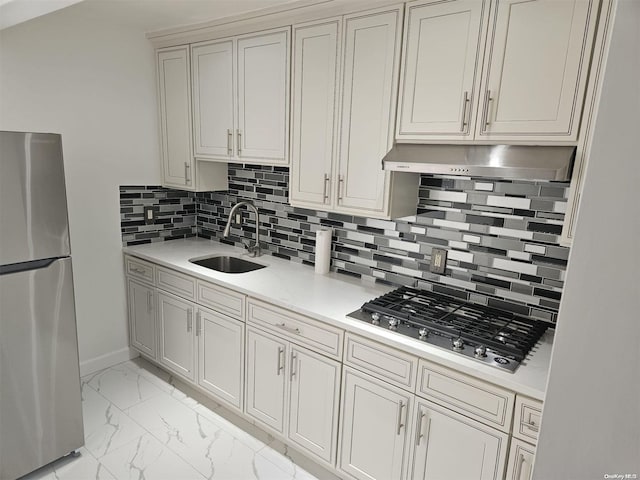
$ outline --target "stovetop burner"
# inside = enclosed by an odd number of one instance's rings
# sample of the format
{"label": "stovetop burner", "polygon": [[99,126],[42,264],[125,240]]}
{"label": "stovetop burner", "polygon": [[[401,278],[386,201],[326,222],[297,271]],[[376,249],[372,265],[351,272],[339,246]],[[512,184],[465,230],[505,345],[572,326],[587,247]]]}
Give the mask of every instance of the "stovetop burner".
{"label": "stovetop burner", "polygon": [[522,316],[484,306],[468,303],[456,298],[424,290],[407,287],[402,287],[363,304],[360,310],[353,312],[350,316],[464,355],[493,366],[513,372],[546,330],[547,325]]}

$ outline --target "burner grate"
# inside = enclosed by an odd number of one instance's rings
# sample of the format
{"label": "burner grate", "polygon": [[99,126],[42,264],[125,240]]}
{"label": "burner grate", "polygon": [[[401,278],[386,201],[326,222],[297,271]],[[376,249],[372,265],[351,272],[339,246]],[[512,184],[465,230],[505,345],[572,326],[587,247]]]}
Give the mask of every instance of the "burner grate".
{"label": "burner grate", "polygon": [[462,338],[466,343],[477,346],[482,345],[500,354],[521,361],[545,332],[547,327],[542,323],[511,313],[484,306],[468,303],[453,297],[410,287],[402,287],[363,304],[362,311],[376,313],[396,318],[415,328],[426,328],[441,335]]}

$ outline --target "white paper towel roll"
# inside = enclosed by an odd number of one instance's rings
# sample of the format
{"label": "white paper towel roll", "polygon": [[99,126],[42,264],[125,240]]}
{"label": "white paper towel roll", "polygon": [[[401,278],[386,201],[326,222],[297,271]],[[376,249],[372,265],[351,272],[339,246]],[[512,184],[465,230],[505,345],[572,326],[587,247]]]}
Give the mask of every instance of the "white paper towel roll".
{"label": "white paper towel roll", "polygon": [[315,272],[319,274],[325,274],[329,272],[331,253],[332,230],[323,228],[316,231],[315,260]]}

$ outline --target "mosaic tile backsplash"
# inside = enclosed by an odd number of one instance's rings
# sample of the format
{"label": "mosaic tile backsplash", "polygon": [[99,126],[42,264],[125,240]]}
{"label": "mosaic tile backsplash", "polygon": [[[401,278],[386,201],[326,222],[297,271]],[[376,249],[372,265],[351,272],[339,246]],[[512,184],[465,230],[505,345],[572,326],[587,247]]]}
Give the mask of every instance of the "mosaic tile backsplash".
{"label": "mosaic tile backsplash", "polygon": [[[415,216],[390,221],[297,208],[288,204],[288,168],[281,167],[229,164],[229,190],[225,192],[190,193],[156,187],[124,186],[120,188],[123,241],[125,245],[158,241],[195,235],[241,246],[243,240],[255,239],[255,220],[252,213],[243,210],[243,228],[232,227],[230,236],[223,240],[222,233],[231,207],[239,200],[252,200],[259,209],[261,218],[260,233],[264,252],[299,263],[314,265],[315,230],[322,227],[333,227],[332,261],[330,270],[364,279],[396,285],[410,285],[451,295],[477,303],[511,311],[549,322],[555,322],[561,296],[569,250],[558,243],[562,228],[569,183],[494,180],[422,175]],[[432,248],[445,248],[448,252],[446,275],[432,274],[429,269]],[[143,205],[157,205],[160,210],[159,225],[144,225]]]}

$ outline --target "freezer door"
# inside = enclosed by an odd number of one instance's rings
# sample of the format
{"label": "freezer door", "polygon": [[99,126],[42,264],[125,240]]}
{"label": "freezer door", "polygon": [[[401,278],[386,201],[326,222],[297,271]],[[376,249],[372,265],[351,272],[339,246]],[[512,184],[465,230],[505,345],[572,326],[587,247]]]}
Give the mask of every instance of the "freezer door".
{"label": "freezer door", "polygon": [[70,453],[84,444],[81,397],[71,258],[54,260],[43,268],[0,275],[0,479],[14,479]]}
{"label": "freezer door", "polygon": [[70,255],[67,207],[61,141],[60,135],[48,134],[11,132],[1,131],[0,139],[0,265],[17,263],[46,258],[62,257]]}

